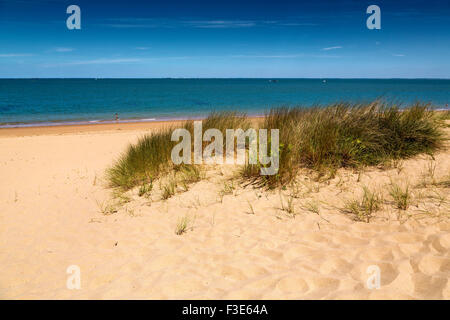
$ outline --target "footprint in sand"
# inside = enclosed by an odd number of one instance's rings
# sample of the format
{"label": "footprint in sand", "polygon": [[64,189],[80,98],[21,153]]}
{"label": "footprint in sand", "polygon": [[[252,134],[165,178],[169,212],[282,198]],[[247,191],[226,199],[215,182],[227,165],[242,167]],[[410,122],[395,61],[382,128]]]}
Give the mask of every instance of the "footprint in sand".
{"label": "footprint in sand", "polygon": [[309,290],[309,286],[307,282],[306,282],[304,278],[297,276],[287,276],[278,281],[279,282],[275,285],[277,289],[284,293],[298,293],[300,294],[305,293]]}
{"label": "footprint in sand", "polygon": [[432,275],[436,273],[441,272],[450,276],[450,258],[443,257],[430,254],[426,254],[428,255],[423,256],[418,265],[419,270],[425,274],[430,275]]}

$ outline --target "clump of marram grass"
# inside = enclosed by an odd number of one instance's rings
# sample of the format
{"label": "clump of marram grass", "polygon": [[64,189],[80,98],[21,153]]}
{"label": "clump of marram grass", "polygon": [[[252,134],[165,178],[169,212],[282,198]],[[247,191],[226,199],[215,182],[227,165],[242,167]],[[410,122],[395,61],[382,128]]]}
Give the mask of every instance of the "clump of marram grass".
{"label": "clump of marram grass", "polygon": [[110,201],[103,201],[101,202],[97,201],[97,205],[99,208],[100,212],[104,215],[111,215],[118,212],[118,205]]}
{"label": "clump of marram grass", "polygon": [[407,210],[411,202],[412,197],[411,192],[408,185],[407,184],[404,188],[397,184],[393,183],[392,183],[390,187],[390,188],[389,192],[392,197],[397,208],[401,210]]}
{"label": "clump of marram grass", "polygon": [[429,106],[417,104],[407,109],[402,109],[394,105],[389,106],[377,101],[371,104],[361,105],[354,105],[346,103],[339,103],[324,107],[303,108],[299,107],[273,109],[267,114],[261,127],[267,129],[279,129],[279,169],[278,174],[270,176],[263,176],[259,175],[261,164],[247,165],[242,170],[243,177],[251,179],[256,183],[272,187],[288,183],[294,179],[300,166],[320,170],[327,168],[352,167],[361,167],[380,164],[387,160],[402,159],[422,153],[432,153],[441,147],[444,140],[440,123]]}
{"label": "clump of marram grass", "polygon": [[316,214],[319,215],[320,211],[319,204],[315,201],[309,201],[304,204],[304,209],[311,212]]}
{"label": "clump of marram grass", "polygon": [[284,201],[281,191],[280,193],[280,204],[281,204],[280,208],[283,212],[284,211],[290,215],[290,216],[295,217],[294,199],[294,197],[290,195],[290,197],[289,195],[286,201]]}
{"label": "clump of marram grass", "polygon": [[[179,142],[170,140],[175,127],[168,127],[152,134],[146,135],[139,139],[136,144],[131,144],[126,151],[107,172],[107,177],[111,187],[127,190],[137,186],[141,186],[173,171],[181,168],[185,183],[191,183],[200,180],[198,168],[192,165],[175,166],[171,160],[171,154],[173,147]],[[216,128],[223,132],[227,129],[241,128],[245,130],[250,126],[250,122],[244,113],[229,111],[222,112],[212,112],[202,123],[203,132],[211,128]],[[193,135],[193,121],[187,121],[181,127],[187,130]],[[205,141],[204,146],[208,145]]]}
{"label": "clump of marram grass", "polygon": [[184,217],[179,219],[179,220],[176,227],[175,232],[176,235],[181,235],[187,231],[188,222],[188,218],[186,216]]}
{"label": "clump of marram grass", "polygon": [[139,189],[138,193],[139,197],[143,197],[142,196],[148,197],[150,194],[153,188],[153,183],[151,182],[149,183],[144,183]]}
{"label": "clump of marram grass", "polygon": [[432,157],[427,164],[426,169],[421,175],[421,181],[415,186],[418,188],[425,188],[428,186],[435,186],[437,185],[437,181],[435,176],[436,168],[436,162]]}
{"label": "clump of marram grass", "polygon": [[444,110],[446,111],[441,111],[436,113],[436,116],[437,120],[441,122],[443,127],[447,127],[450,128],[450,123],[447,122],[450,120],[450,110]]}
{"label": "clump of marram grass", "polygon": [[127,150],[107,172],[108,181],[112,187],[118,187],[122,189],[127,190],[137,186],[149,183],[156,178],[162,173],[168,172],[172,163],[170,159],[172,148],[176,145],[171,139],[173,128],[166,128],[150,135],[146,135],[139,139],[137,143],[129,145]]}
{"label": "clump of marram grass", "polygon": [[437,113],[437,117],[441,120],[450,120],[450,110],[444,110],[446,111],[441,111]]}
{"label": "clump of marram grass", "polygon": [[370,190],[366,187],[363,187],[363,194],[361,199],[357,199],[346,202],[344,207],[343,212],[353,214],[356,220],[365,222],[369,222],[371,218],[373,213],[379,210],[382,202],[382,198],[378,192],[374,192]]}
{"label": "clump of marram grass", "polygon": [[162,194],[161,196],[163,200],[166,200],[175,195],[177,186],[177,182],[175,174],[174,174],[170,176],[167,182],[161,186]]}
{"label": "clump of marram grass", "polygon": [[228,181],[225,181],[222,189],[221,192],[223,195],[230,195],[234,193],[235,188],[234,181],[232,180]]}
{"label": "clump of marram grass", "polygon": [[175,170],[179,173],[181,177],[180,178],[179,180],[184,190],[186,191],[188,190],[188,186],[189,184],[197,182],[201,180],[201,168],[197,165],[179,165],[181,166],[177,166]]}
{"label": "clump of marram grass", "polygon": [[187,232],[188,230],[194,228],[191,226],[190,228],[191,221],[189,217],[188,216],[184,216],[180,218],[179,219],[175,230],[175,234],[177,235],[181,235]]}
{"label": "clump of marram grass", "polygon": [[[219,130],[222,134],[224,139],[223,142],[224,142],[222,151],[222,155],[225,155],[226,151],[226,129],[241,129],[245,131],[251,127],[251,123],[246,114],[241,112],[233,111],[214,111],[209,114],[202,122],[202,129],[203,133],[210,129],[215,129]],[[207,141],[203,141],[202,146],[203,149],[212,142]],[[237,137],[234,137],[233,142],[236,150],[237,141]],[[213,151],[212,156],[215,157],[215,151]],[[248,147],[248,139],[246,139],[246,144]]]}
{"label": "clump of marram grass", "polygon": [[250,128],[251,123],[246,114],[241,112],[233,111],[214,111],[209,114],[207,118],[202,121],[202,125],[203,131],[213,128],[217,129],[222,132],[225,138],[226,129],[235,129],[240,128],[244,130],[244,131]]}

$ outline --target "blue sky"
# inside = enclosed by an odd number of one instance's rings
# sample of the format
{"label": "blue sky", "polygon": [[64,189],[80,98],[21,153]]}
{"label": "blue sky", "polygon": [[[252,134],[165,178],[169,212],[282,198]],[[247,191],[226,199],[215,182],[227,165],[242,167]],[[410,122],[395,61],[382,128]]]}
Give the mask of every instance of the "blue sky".
{"label": "blue sky", "polygon": [[[446,0],[373,1],[357,0],[308,1],[222,0],[109,1],[61,0],[0,0],[0,78],[27,77],[115,77],[119,78],[200,77],[219,77],[370,78],[450,78],[450,3]],[[66,26],[66,7],[76,3],[81,9],[81,30],[68,30]],[[371,3],[381,7],[381,30],[369,30],[366,26],[366,9]]]}

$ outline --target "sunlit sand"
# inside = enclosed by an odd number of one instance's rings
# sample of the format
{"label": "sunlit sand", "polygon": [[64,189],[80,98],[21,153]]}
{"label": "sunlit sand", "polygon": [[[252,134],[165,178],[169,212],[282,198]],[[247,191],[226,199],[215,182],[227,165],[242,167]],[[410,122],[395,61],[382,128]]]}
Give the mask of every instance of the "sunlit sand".
{"label": "sunlit sand", "polygon": [[[243,184],[235,176],[236,166],[210,166],[205,169],[203,179],[165,200],[161,200],[160,184],[155,181],[152,195],[139,197],[137,188],[117,199],[106,185],[104,170],[137,138],[164,124],[154,123],[0,130],[0,298],[23,299],[108,299],[400,299],[450,299],[450,195],[448,183],[450,168],[450,152],[448,148],[437,153],[434,160],[425,155],[397,163],[388,168],[370,168],[360,172],[340,168],[333,179],[316,179],[313,172],[300,172],[297,182],[284,190],[267,191]],[[378,194],[383,200],[367,224],[345,210],[346,203],[362,198],[363,186]],[[390,191],[393,184],[409,187],[411,192],[407,210],[398,209]],[[78,265],[81,271],[81,289],[69,290],[66,286],[68,275],[66,271],[69,265]],[[380,289],[367,289],[368,269],[371,265],[380,267]]]}

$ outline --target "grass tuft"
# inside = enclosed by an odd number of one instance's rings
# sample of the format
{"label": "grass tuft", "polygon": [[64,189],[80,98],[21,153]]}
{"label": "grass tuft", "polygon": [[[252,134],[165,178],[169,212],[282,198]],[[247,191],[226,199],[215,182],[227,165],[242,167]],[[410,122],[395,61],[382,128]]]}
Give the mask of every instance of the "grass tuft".
{"label": "grass tuft", "polygon": [[186,215],[178,220],[177,225],[175,230],[175,234],[177,235],[181,235],[188,231],[189,219]]}
{"label": "grass tuft", "polygon": [[361,199],[357,200],[351,200],[346,203],[343,211],[349,213],[353,214],[358,221],[363,221],[368,223],[373,213],[379,210],[382,202],[381,196],[377,193],[369,190],[365,185],[363,188],[363,194]]}
{"label": "grass tuft", "polygon": [[396,207],[401,210],[407,210],[410,204],[412,196],[408,185],[404,188],[403,188],[397,184],[393,183],[392,183],[390,187],[390,194],[394,200]]}
{"label": "grass tuft", "polygon": [[153,188],[153,186],[152,182],[148,183],[144,183],[139,189],[138,193],[139,197],[146,196],[144,197],[148,197],[150,194]]}
{"label": "grass tuft", "polygon": [[118,206],[115,204],[109,201],[105,201],[101,202],[97,201],[97,204],[100,210],[100,212],[104,215],[111,215],[118,212]]}
{"label": "grass tuft", "polygon": [[294,201],[294,197],[289,195],[286,201],[284,201],[281,191],[280,194],[280,198],[281,210],[284,211],[293,217],[295,217]]}
{"label": "grass tuft", "polygon": [[437,118],[441,120],[450,120],[450,110],[444,110],[446,111],[441,111],[437,113]]}
{"label": "grass tuft", "polygon": [[176,191],[177,183],[175,176],[173,175],[174,176],[170,176],[167,182],[163,185],[162,186],[162,194],[161,196],[163,200],[166,200],[175,195]]}
{"label": "grass tuft", "polygon": [[[171,160],[171,154],[173,147],[179,142],[170,140],[175,127],[168,127],[152,134],[146,135],[139,139],[136,144],[131,144],[107,172],[107,178],[111,187],[118,188],[126,191],[135,187],[150,183],[152,181],[173,171],[180,171],[184,177],[184,183],[190,183],[199,181],[201,177],[199,168],[194,165],[190,165],[174,166]],[[245,114],[232,111],[225,111],[221,112],[212,112],[202,123],[203,132],[211,128],[215,128],[221,130],[224,134],[226,129],[233,129],[242,128],[244,131],[250,127],[250,122]],[[187,121],[181,127],[189,131],[193,138],[193,121]],[[204,142],[204,147],[208,144]]]}
{"label": "grass tuft", "polygon": [[319,215],[320,211],[319,204],[315,201],[309,201],[305,203],[304,208],[306,210],[316,214]]}
{"label": "grass tuft", "polygon": [[139,139],[136,144],[131,144],[126,151],[107,172],[107,177],[111,187],[117,187],[124,190],[128,190],[134,187],[149,183],[163,173],[169,172],[172,166],[171,157],[171,151],[175,144],[171,139],[173,128],[167,128],[150,135],[146,135]]}

